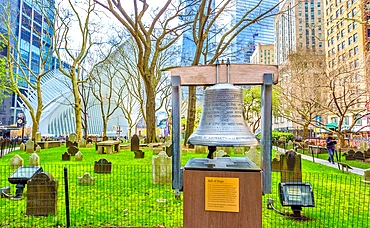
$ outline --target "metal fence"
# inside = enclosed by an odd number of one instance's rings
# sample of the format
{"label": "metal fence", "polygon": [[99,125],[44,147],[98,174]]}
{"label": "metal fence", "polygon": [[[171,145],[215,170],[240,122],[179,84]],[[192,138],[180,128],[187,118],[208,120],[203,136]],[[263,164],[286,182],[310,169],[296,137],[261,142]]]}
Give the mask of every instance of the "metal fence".
{"label": "metal fence", "polygon": [[[152,166],[127,166],[113,165],[110,173],[94,173],[94,165],[71,165],[65,166],[61,165],[42,165],[43,171],[49,174],[55,179],[56,189],[55,195],[46,192],[53,188],[36,187],[32,186],[32,178],[24,189],[22,199],[0,198],[0,227],[116,227],[183,227],[183,207],[182,194],[179,199],[175,198],[174,193],[170,184],[153,184]],[[263,227],[370,227],[370,186],[362,181],[363,177],[349,174],[328,175],[324,173],[302,173],[302,182],[308,182],[312,185],[315,207],[302,207],[301,218],[294,218],[290,207],[283,207],[280,202],[279,191],[280,173],[274,171],[272,179],[273,193],[263,195]],[[16,196],[16,184],[9,182],[9,178],[15,170],[7,166],[0,166],[0,187],[7,190],[6,186],[10,186],[10,191],[7,195]],[[83,177],[88,172],[94,180],[94,185],[79,185],[79,177]],[[47,205],[56,211],[47,215],[37,215],[37,211],[44,211],[43,205]],[[35,192],[41,193],[35,199]],[[54,201],[49,203],[43,202],[47,200]]]}

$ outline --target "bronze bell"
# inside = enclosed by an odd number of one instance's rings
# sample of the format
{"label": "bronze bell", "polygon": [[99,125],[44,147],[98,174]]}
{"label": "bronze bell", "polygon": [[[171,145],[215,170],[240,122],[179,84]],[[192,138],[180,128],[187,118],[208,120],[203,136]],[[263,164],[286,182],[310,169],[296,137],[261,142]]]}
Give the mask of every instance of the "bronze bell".
{"label": "bronze bell", "polygon": [[[254,146],[260,144],[247,125],[245,115],[243,104],[243,92],[241,88],[228,83],[217,83],[213,86],[208,88],[204,91],[204,100],[202,116],[199,125],[192,135],[188,138],[188,143],[193,145],[216,146]],[[218,72],[216,69],[216,77]],[[229,74],[228,76],[228,82],[229,80]]]}

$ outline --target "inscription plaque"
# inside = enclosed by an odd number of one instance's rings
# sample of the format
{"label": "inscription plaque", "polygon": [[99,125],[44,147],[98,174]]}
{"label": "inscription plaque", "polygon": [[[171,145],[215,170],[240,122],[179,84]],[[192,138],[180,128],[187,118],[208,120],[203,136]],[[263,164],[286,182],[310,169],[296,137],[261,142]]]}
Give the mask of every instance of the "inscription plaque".
{"label": "inscription plaque", "polygon": [[205,210],[208,211],[234,212],[239,212],[239,178],[229,178],[209,177],[205,177]]}

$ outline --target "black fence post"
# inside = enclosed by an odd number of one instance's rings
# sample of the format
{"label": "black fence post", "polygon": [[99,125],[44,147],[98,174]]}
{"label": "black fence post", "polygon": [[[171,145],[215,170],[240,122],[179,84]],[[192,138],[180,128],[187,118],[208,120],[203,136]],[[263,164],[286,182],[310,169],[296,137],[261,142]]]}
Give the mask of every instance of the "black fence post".
{"label": "black fence post", "polygon": [[65,189],[65,193],[66,209],[66,220],[67,224],[66,226],[67,228],[70,227],[70,217],[69,204],[69,200],[68,183],[68,178],[67,167],[64,167],[64,177]]}

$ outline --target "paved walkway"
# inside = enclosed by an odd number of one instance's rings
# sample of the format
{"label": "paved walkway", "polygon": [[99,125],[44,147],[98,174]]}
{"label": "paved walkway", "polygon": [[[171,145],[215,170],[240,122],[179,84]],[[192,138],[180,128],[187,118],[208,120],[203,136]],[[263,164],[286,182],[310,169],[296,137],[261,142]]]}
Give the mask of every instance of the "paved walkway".
{"label": "paved walkway", "polygon": [[[318,164],[326,165],[326,166],[338,169],[338,165],[337,163],[333,164],[329,162],[326,160],[315,157],[314,160],[315,163],[320,163]],[[351,167],[353,168],[348,170],[348,171],[355,174],[362,175],[363,177],[364,173],[364,169],[357,168],[355,167]],[[303,154],[300,154],[302,158],[306,160],[313,161],[313,160],[312,156],[307,155]],[[285,152],[285,149],[283,148],[281,148],[274,146],[273,145],[273,149],[277,150],[281,152]]]}

